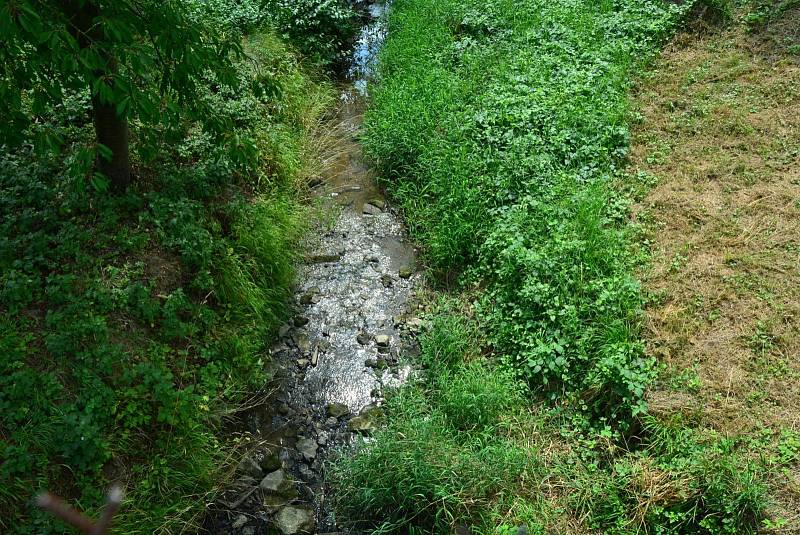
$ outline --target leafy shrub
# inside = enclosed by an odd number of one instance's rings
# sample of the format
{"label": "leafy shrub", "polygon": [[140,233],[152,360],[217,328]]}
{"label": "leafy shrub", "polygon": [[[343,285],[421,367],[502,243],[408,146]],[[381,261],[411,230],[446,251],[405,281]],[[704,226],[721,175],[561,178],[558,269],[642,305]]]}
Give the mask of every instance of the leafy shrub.
{"label": "leafy shrub", "polygon": [[202,20],[211,21],[223,30],[244,34],[254,31],[267,19],[268,15],[262,0],[190,0],[187,4],[194,16]]}
{"label": "leafy shrub", "polygon": [[[102,195],[77,185],[75,175],[65,170],[69,161],[91,135],[91,124],[84,120],[86,99],[68,97],[49,118],[69,142],[61,155],[39,155],[25,149],[0,152],[0,212],[16,216],[0,219],[0,529],[4,533],[58,533],[66,530],[33,506],[30,496],[46,488],[75,500],[91,514],[97,513],[110,478],[126,481],[128,501],[114,522],[120,533],[192,530],[195,516],[224,475],[224,445],[216,437],[218,414],[239,402],[243,391],[263,380],[263,351],[283,314],[293,275],[291,267],[296,237],[302,228],[294,193],[304,177],[310,130],[333,97],[327,85],[314,83],[297,58],[276,36],[266,35],[246,41],[251,58],[239,65],[240,91],[218,91],[209,86],[204,96],[237,127],[230,134],[248,142],[259,165],[245,168],[214,140],[190,124],[171,125],[169,138],[160,138],[160,132],[131,131],[135,147],[151,154],[138,162],[139,188],[118,196]],[[292,95],[264,91],[265,86],[290,88]]]}
{"label": "leafy shrub", "polygon": [[278,31],[289,40],[307,57],[313,62],[324,65],[334,64],[342,59],[346,50],[354,39],[358,30],[356,12],[343,0],[270,0],[268,5]]}
{"label": "leafy shrub", "polygon": [[485,296],[485,306],[494,326],[497,348],[520,368],[531,384],[555,400],[566,392],[577,395],[576,405],[591,412],[596,417],[616,421],[624,420],[643,411],[642,398],[646,387],[655,376],[654,363],[644,356],[643,346],[635,339],[641,305],[638,283],[630,276],[633,266],[624,233],[614,228],[604,211],[602,186],[595,185],[564,199],[559,198],[558,185],[538,198],[527,197],[504,214],[484,244],[483,257],[494,283]]}
{"label": "leafy shrub", "polygon": [[626,234],[619,196],[609,185],[627,151],[626,94],[632,69],[652,54],[688,8],[641,0],[576,5],[569,2],[491,0],[487,2],[427,2],[423,0],[400,0],[394,6],[389,30],[391,36],[381,56],[381,83],[374,92],[374,105],[366,117],[366,148],[379,164],[389,190],[405,207],[413,234],[424,244],[432,270],[443,278],[464,270],[487,287],[481,307],[495,347],[522,371],[532,388],[554,401],[565,399],[591,417],[622,424],[645,409],[641,398],[654,370],[637,339],[641,298],[632,273],[637,259]]}

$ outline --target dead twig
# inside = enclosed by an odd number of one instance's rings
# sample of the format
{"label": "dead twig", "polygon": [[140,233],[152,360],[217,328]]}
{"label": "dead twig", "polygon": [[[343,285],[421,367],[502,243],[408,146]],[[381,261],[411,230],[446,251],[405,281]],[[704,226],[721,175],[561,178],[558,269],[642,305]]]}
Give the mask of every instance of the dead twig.
{"label": "dead twig", "polygon": [[62,499],[47,492],[37,495],[36,504],[56,517],[73,526],[86,535],[103,535],[108,533],[112,519],[123,499],[123,493],[121,487],[113,486],[107,495],[106,506],[100,518],[95,522],[68,504]]}

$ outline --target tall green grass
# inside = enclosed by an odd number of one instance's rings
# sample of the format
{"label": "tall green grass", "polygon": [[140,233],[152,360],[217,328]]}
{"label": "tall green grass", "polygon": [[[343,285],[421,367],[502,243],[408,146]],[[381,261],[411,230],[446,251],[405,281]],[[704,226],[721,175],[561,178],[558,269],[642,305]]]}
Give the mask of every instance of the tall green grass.
{"label": "tall green grass", "polygon": [[463,523],[477,533],[513,533],[515,524],[526,523],[531,532],[682,533],[752,533],[764,503],[759,466],[738,455],[729,442],[697,433],[674,432],[646,418],[645,390],[656,375],[655,361],[647,356],[639,336],[643,298],[633,273],[644,257],[627,222],[630,200],[618,185],[629,182],[623,171],[629,142],[627,94],[633,80],[693,6],[655,0],[395,0],[366,123],[365,144],[386,187],[403,208],[413,236],[421,244],[434,281],[450,283],[450,290],[465,289],[462,305],[440,307],[431,330],[422,340],[423,378],[402,389],[387,405],[387,427],[353,459],[342,459],[333,472],[340,487],[339,508],[344,517],[386,532],[446,532]]}
{"label": "tall green grass", "polygon": [[653,375],[653,363],[644,356],[637,337],[640,296],[632,271],[637,258],[620,220],[618,193],[609,186],[628,147],[626,94],[632,75],[675,25],[684,10],[655,0],[603,1],[595,3],[493,0],[468,2],[400,0],[393,6],[389,40],[381,56],[380,77],[366,121],[366,147],[380,167],[385,184],[404,207],[413,235],[426,247],[426,258],[435,274],[465,271],[489,284],[483,306],[495,346],[522,371],[534,389],[554,400],[567,398],[593,416],[619,423],[642,411],[642,391]]}

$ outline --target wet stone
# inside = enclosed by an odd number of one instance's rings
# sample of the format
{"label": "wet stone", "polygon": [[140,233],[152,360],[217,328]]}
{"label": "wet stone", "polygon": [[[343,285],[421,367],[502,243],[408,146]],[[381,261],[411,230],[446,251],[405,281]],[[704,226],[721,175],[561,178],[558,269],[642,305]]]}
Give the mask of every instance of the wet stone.
{"label": "wet stone", "polygon": [[375,423],[372,419],[367,416],[360,415],[353,418],[348,422],[348,431],[364,434],[368,434],[372,433],[375,429]]}
{"label": "wet stone", "polygon": [[294,325],[297,327],[302,327],[308,324],[309,322],[309,318],[304,316],[296,316],[293,320]]}
{"label": "wet stone", "polygon": [[304,333],[297,333],[294,337],[295,343],[300,351],[304,353],[308,353],[311,348],[311,343],[309,337]]}
{"label": "wet stone", "polygon": [[319,293],[319,288],[315,287],[310,289],[304,293],[299,297],[299,302],[304,305],[308,305],[312,303]]}
{"label": "wet stone", "polygon": [[365,203],[362,210],[363,214],[372,216],[381,214],[382,210],[376,206],[372,204],[369,203]]}
{"label": "wet stone", "polygon": [[271,473],[264,477],[259,486],[263,491],[286,497],[296,495],[296,490],[293,481],[289,480],[282,468]]}
{"label": "wet stone", "polygon": [[313,511],[310,507],[286,506],[279,511],[275,518],[275,525],[283,535],[290,535],[309,534],[313,532],[315,528],[315,520]]}
{"label": "wet stone", "polygon": [[346,404],[342,403],[329,403],[326,408],[326,412],[329,417],[338,418],[345,416],[350,413],[350,409]]}
{"label": "wet stone", "polygon": [[366,345],[368,344],[370,340],[370,336],[366,333],[362,331],[363,332],[359,332],[356,338],[357,342],[362,345]]}
{"label": "wet stone", "polygon": [[419,332],[423,329],[424,325],[424,321],[419,318],[411,318],[406,324],[411,332]]}
{"label": "wet stone", "polygon": [[253,458],[249,456],[245,456],[240,462],[239,467],[240,472],[244,473],[254,478],[259,478],[263,475],[261,467],[256,462]]}
{"label": "wet stone", "polygon": [[298,451],[305,459],[310,460],[316,458],[318,446],[317,442],[315,440],[308,438],[303,439],[299,440],[296,447]]}
{"label": "wet stone", "polygon": [[378,198],[374,198],[370,199],[369,204],[370,204],[380,209],[380,210],[384,210],[386,206],[386,202],[382,199]]}

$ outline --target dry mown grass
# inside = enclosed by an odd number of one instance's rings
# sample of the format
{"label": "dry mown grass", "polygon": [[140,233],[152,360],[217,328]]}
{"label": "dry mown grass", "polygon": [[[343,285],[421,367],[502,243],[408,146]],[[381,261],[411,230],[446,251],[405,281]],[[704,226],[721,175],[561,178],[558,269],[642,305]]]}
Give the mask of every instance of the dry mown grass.
{"label": "dry mown grass", "polygon": [[[800,57],[791,45],[800,27],[800,7],[784,13],[780,21],[755,33],[740,24],[708,35],[681,35],[666,50],[650,77],[639,86],[634,100],[644,119],[633,135],[632,168],[657,176],[658,183],[639,208],[637,217],[653,225],[653,262],[644,275],[645,287],[655,296],[647,312],[650,350],[667,368],[663,381],[651,394],[651,411],[663,415],[679,412],[694,424],[730,436],[779,436],[781,431],[800,432]],[[785,529],[800,524],[800,472],[796,465],[774,476],[776,514],[790,520]]]}

